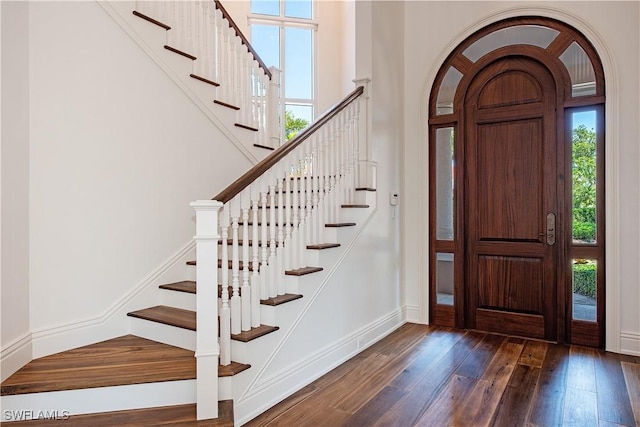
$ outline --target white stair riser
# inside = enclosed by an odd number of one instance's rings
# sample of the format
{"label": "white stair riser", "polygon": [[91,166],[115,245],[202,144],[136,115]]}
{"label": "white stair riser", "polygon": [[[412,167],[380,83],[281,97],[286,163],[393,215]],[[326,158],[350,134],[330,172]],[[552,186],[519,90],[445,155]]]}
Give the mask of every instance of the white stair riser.
{"label": "white stair riser", "polygon": [[2,422],[37,418],[38,415],[57,414],[59,418],[67,417],[73,415],[154,407],[196,403],[196,380],[186,380],[106,387],[52,392],[5,396],[1,397],[2,407]]}
{"label": "white stair riser", "polygon": [[138,318],[130,317],[130,323],[131,333],[138,336],[166,344],[190,350],[195,351],[196,347],[196,333],[193,331],[160,323]]}

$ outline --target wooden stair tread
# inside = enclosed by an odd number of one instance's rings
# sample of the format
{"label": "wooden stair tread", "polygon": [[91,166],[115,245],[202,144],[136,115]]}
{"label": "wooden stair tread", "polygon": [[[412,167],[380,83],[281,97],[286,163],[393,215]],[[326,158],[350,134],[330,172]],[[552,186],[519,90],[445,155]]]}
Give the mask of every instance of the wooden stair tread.
{"label": "wooden stair tread", "polygon": [[185,52],[173,47],[168,45],[164,45],[164,48],[172,52],[180,55],[192,60],[196,60],[197,59],[195,56]]}
{"label": "wooden stair tread", "polygon": [[168,345],[132,335],[120,337],[85,346],[33,360],[4,381],[1,386],[1,395],[10,395],[56,391],[168,381],[196,379],[196,360],[192,351]]}
{"label": "wooden stair tread", "polygon": [[292,270],[285,271],[285,274],[288,275],[297,276],[301,276],[313,273],[322,271],[324,269],[321,267],[307,267],[309,266],[301,268]]}
{"label": "wooden stair tread", "polygon": [[248,130],[257,132],[260,130],[256,128],[248,125],[246,125],[239,123],[237,123],[233,124],[237,127]]}
{"label": "wooden stair tread", "polygon": [[[64,420],[60,420],[59,424],[69,427],[104,426],[133,427],[144,427],[169,425],[213,427],[234,427],[234,413],[232,400],[218,401],[218,419],[197,421],[196,404],[190,404],[139,409],[106,412],[91,414],[73,415]],[[12,422],[12,426],[20,427],[24,426],[28,427],[51,426],[54,420],[36,420]]]}
{"label": "wooden stair tread", "polygon": [[371,207],[367,204],[344,204],[340,206],[343,208],[367,208]]}
{"label": "wooden stair tread", "polygon": [[168,284],[164,284],[159,286],[160,289],[172,290],[175,291],[196,294],[196,281],[182,281]]}
{"label": "wooden stair tread", "polygon": [[258,326],[260,327],[253,327],[248,331],[244,331],[238,334],[231,334],[231,338],[234,340],[244,342],[248,342],[255,339],[275,331],[279,330],[279,327],[275,326],[263,325]]}
{"label": "wooden stair tread", "polygon": [[263,300],[259,300],[262,305],[276,306],[292,301],[303,298],[303,295],[299,294],[289,294],[287,293],[283,295],[280,295]]}
{"label": "wooden stair tread", "polygon": [[306,249],[318,250],[322,250],[327,249],[340,247],[341,245],[338,243],[325,243],[321,244],[307,245]]}
{"label": "wooden stair tread", "polygon": [[[189,261],[185,263],[190,266],[194,266],[197,265],[197,261],[193,260]],[[243,261],[239,261],[239,269],[243,271],[244,265]],[[218,261],[218,268],[222,268],[222,261],[220,258]],[[252,265],[251,261],[248,266],[248,271],[253,271]],[[232,267],[232,262],[230,259],[228,262],[228,268],[231,269]]]}
{"label": "wooden stair tread", "polygon": [[[163,289],[194,294],[196,294],[196,281],[183,281],[158,286]],[[262,300],[260,300],[261,305],[277,306],[303,297],[301,294],[287,294],[289,293],[275,297]],[[222,289],[222,285],[218,285],[218,297],[221,297]],[[232,287],[229,285],[229,295],[232,296]],[[241,288],[239,288],[240,296],[242,293]]]}
{"label": "wooden stair tread", "polygon": [[195,79],[213,86],[216,87],[220,86],[220,84],[211,80],[207,79],[196,74],[193,73],[189,76]]}
{"label": "wooden stair tread", "polygon": [[127,314],[129,316],[182,328],[194,331],[196,330],[196,312],[194,311],[160,305],[131,312]]}
{"label": "wooden stair tread", "polygon": [[234,106],[236,105],[229,104],[219,100],[214,100],[213,102],[216,104],[232,109],[238,111],[236,110],[240,110],[240,107]]}
{"label": "wooden stair tread", "polygon": [[166,30],[170,30],[171,28],[170,26],[152,18],[139,12],[134,10],[133,13],[134,15],[139,17],[162,28]]}
{"label": "wooden stair tread", "polygon": [[359,187],[354,189],[356,190],[354,191],[364,191],[374,192],[378,191],[374,188],[366,187]]}
{"label": "wooden stair tread", "polygon": [[356,224],[357,223],[349,222],[347,223],[331,223],[325,224],[325,227],[336,228],[342,227],[346,227],[355,226]]}
{"label": "wooden stair tread", "polygon": [[267,146],[260,144],[258,144],[254,143],[253,146],[257,148],[267,149],[268,150],[273,151],[276,149],[273,147]]}

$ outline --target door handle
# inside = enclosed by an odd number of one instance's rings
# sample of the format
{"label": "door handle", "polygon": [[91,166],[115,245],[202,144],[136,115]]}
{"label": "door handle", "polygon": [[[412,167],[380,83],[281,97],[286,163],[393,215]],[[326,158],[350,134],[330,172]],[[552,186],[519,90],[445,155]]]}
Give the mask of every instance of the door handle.
{"label": "door handle", "polygon": [[556,238],[555,239],[556,233],[556,229],[555,225],[556,221],[556,217],[554,213],[548,213],[546,221],[546,233],[540,233],[538,237],[546,237],[547,244],[551,246],[555,244]]}

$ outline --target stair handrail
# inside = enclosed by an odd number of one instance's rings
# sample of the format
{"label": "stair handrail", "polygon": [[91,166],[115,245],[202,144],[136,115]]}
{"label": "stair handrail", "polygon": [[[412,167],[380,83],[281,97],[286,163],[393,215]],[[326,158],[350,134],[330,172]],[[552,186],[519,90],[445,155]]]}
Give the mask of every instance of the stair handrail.
{"label": "stair handrail", "polygon": [[271,79],[272,77],[272,73],[261,58],[238,26],[227,11],[219,0],[213,0],[216,8],[220,10],[224,18],[228,21],[231,28],[233,28],[237,36],[241,39],[243,44],[246,46],[248,51],[252,54],[253,58],[257,61],[259,65],[264,71],[267,76]]}
{"label": "stair handrail", "polygon": [[250,169],[212,199],[223,203],[227,203],[264,173],[288,155],[293,150],[301,144],[329,121],[353,102],[364,93],[364,86],[359,86],[341,101],[335,104],[321,115],[309,126],[301,131],[294,137],[279,147]]}

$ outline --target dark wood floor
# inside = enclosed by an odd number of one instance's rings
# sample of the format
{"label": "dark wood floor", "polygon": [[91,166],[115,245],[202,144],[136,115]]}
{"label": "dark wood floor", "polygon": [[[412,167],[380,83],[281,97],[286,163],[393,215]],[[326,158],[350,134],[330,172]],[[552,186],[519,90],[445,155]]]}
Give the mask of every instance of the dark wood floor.
{"label": "dark wood floor", "polygon": [[[640,358],[615,354],[577,346],[566,346],[432,326],[406,324],[398,330],[247,424],[251,427],[262,426],[326,427],[349,426],[570,426],[640,426]],[[76,375],[85,386],[97,386],[94,380],[90,381],[83,372],[99,358],[109,362],[104,367],[110,379],[120,352],[105,342],[86,347],[66,355],[48,356],[28,369],[36,376],[3,383],[3,394],[20,393],[31,387],[50,388],[51,384]],[[224,419],[196,422],[194,405],[76,416],[67,420],[18,422],[10,425],[119,426],[136,427],[158,425],[233,426],[233,409],[229,401],[219,408]],[[192,352],[174,354],[131,336],[118,338],[136,349],[147,346],[175,362],[188,355],[193,364]],[[57,380],[44,384],[33,379],[48,373],[39,370],[49,371]],[[159,370],[174,376],[177,368],[158,365]],[[77,369],[64,368],[63,357],[71,358]],[[130,377],[122,365],[122,372],[115,377]],[[140,367],[140,358],[130,360],[132,365]],[[192,377],[192,368],[185,368],[187,377]]]}
{"label": "dark wood floor", "polygon": [[640,426],[640,358],[615,354],[577,346],[567,346],[480,333],[407,323],[393,334],[314,382],[250,422],[246,426],[507,426]]}

